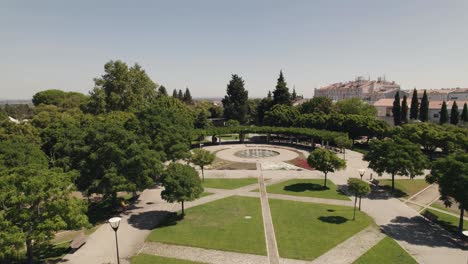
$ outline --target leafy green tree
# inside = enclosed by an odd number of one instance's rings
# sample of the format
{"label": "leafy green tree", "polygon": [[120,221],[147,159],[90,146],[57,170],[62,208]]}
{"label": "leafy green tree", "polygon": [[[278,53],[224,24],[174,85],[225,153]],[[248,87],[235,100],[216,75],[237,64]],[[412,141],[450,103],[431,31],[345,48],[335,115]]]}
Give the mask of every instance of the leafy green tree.
{"label": "leafy green tree", "polygon": [[426,90],[424,90],[424,93],[422,98],[421,101],[419,113],[419,120],[423,122],[427,122],[428,121],[429,109],[429,102]]}
{"label": "leafy green tree", "polygon": [[231,119],[225,122],[225,124],[226,127],[236,127],[240,126],[240,125],[239,121],[232,119]]}
{"label": "leafy green tree", "polygon": [[257,110],[258,110],[258,106],[261,100],[262,99],[248,99],[248,109],[247,113],[248,119],[248,124],[256,124],[258,119],[258,115]]}
{"label": "leafy green tree", "polygon": [[187,88],[189,87],[187,87],[184,93],[183,97],[183,101],[187,104],[193,104],[193,100],[189,89]]}
{"label": "leafy green tree", "polygon": [[202,179],[204,182],[204,166],[212,164],[215,158],[215,155],[209,151],[202,149],[194,149],[191,156],[190,161],[191,162],[195,165],[200,167],[202,174]]}
{"label": "leafy green tree", "polygon": [[85,95],[81,93],[75,92],[65,92],[61,90],[52,89],[50,90],[45,90],[37,93],[33,96],[32,101],[35,106],[38,106],[42,104],[47,105],[54,105],[58,107],[67,109],[72,108],[76,108],[86,104],[89,98]]}
{"label": "leafy green tree", "polygon": [[212,105],[208,110],[210,113],[210,118],[221,118],[223,115],[223,108],[219,106],[215,105]]}
{"label": "leafy green tree", "polygon": [[189,150],[194,126],[193,116],[187,106],[179,100],[169,97],[160,97],[155,100],[149,105],[137,113],[138,125],[137,134],[141,138],[147,137],[150,142],[150,148],[161,154],[161,160],[174,160],[187,158],[189,154]]}
{"label": "leafy green tree", "polygon": [[460,233],[463,231],[464,218],[463,220],[464,211],[468,209],[468,153],[457,153],[437,160],[433,164],[431,172],[426,179],[429,183],[437,183],[439,186],[439,191],[441,195],[440,200],[442,200],[447,207],[451,206],[454,200],[458,203],[460,211],[459,229]]}
{"label": "leafy green tree", "polygon": [[161,193],[161,197],[168,202],[180,202],[182,207],[182,215],[185,216],[184,206],[184,202],[188,201],[192,201],[200,197],[203,191],[203,188],[198,174],[194,168],[190,166],[176,163],[171,163],[165,171],[161,179],[162,185],[164,189]]}
{"label": "leafy green tree", "polygon": [[395,95],[395,98],[393,103],[392,112],[394,121],[394,125],[397,126],[401,125],[402,121],[401,120],[402,115],[401,113],[401,109],[399,93],[398,90]]}
{"label": "leafy green tree", "polygon": [[48,168],[48,161],[47,157],[41,150],[38,146],[27,141],[24,137],[19,136],[15,136],[7,140],[0,140],[0,171],[11,169],[18,167],[24,167],[31,166],[41,168]]}
{"label": "leafy green tree", "polygon": [[335,105],[336,108],[338,113],[345,115],[359,115],[366,116],[375,117],[377,116],[377,112],[376,108],[372,105],[369,104],[358,98],[351,98],[347,99],[339,100]]}
{"label": "leafy green tree", "polygon": [[162,86],[159,86],[158,90],[158,94],[161,96],[168,96],[167,90],[166,90],[165,86],[161,85]]}
{"label": "leafy green tree", "polygon": [[[23,167],[5,171],[0,174],[0,194],[1,214],[4,222],[13,227],[15,232],[24,238],[27,253],[28,263],[33,263],[33,248],[42,243],[48,243],[53,236],[54,232],[65,229],[75,229],[87,225],[87,218],[84,213],[86,209],[85,204],[80,200],[72,196],[74,174],[52,170],[29,167]],[[8,234],[9,230],[2,230],[1,233],[7,232]]]}
{"label": "leafy green tree", "polygon": [[101,113],[100,105],[105,107],[105,112],[118,111],[136,111],[156,97],[157,93],[157,85],[153,82],[142,68],[137,64],[129,68],[126,63],[118,60],[106,63],[104,67],[106,73],[95,80],[95,88],[91,93],[90,103],[88,105],[88,111],[97,114]]}
{"label": "leafy green tree", "polygon": [[24,233],[22,232],[20,228],[14,225],[9,221],[5,217],[5,211],[0,209],[0,263],[8,263],[8,260],[12,260],[17,258],[19,252],[21,252],[24,247],[25,239]]}
{"label": "leafy green tree", "polygon": [[349,138],[345,137],[338,137],[335,139],[335,143],[339,149],[340,148],[343,152],[343,159],[346,160],[346,156],[345,156],[347,147],[348,148],[351,148],[352,146],[352,142]]}
{"label": "leafy green tree", "polygon": [[272,96],[271,98],[271,93],[269,90],[269,96],[268,96],[265,98],[264,98],[258,103],[256,113],[257,111],[256,123],[260,125],[263,124],[265,115],[266,112],[270,111],[273,105]]}
{"label": "leafy green tree", "polygon": [[410,113],[410,118],[411,120],[415,120],[418,119],[419,107],[419,103],[417,94],[417,90],[415,89],[414,88],[411,102]]}
{"label": "leafy green tree", "polygon": [[334,153],[328,150],[322,148],[318,148],[311,152],[307,159],[308,165],[315,169],[324,173],[325,177],[324,184],[324,188],[326,188],[327,180],[327,173],[332,172],[346,168],[346,161],[340,158]]}
{"label": "leafy green tree", "polygon": [[364,181],[360,179],[354,178],[349,178],[347,184],[348,182],[348,191],[354,195],[355,197],[354,207],[353,216],[353,220],[355,220],[356,208],[357,201],[358,197],[360,199],[364,196],[368,195],[369,194],[371,190],[369,184]]}
{"label": "leafy green tree", "polygon": [[450,117],[450,123],[454,125],[457,125],[459,122],[459,114],[458,107],[456,101],[454,101],[452,105]]}
{"label": "leafy green tree", "polygon": [[401,107],[401,122],[405,124],[408,123],[408,108],[407,99],[406,95],[404,95]]}
{"label": "leafy green tree", "polygon": [[[322,96],[318,96],[320,97],[315,97],[305,102],[299,106],[299,111],[303,114],[309,114],[319,112],[321,113],[328,114],[332,112],[333,104],[332,100],[330,98]],[[347,108],[346,104],[342,106]]]}
{"label": "leafy green tree", "polygon": [[264,121],[263,123],[270,126],[289,127],[293,125],[296,121],[299,115],[299,113],[297,109],[291,106],[283,104],[279,104],[273,106],[269,112],[268,110],[265,114]]}
{"label": "leafy green tree", "polygon": [[364,160],[369,161],[369,167],[375,171],[380,175],[385,172],[392,175],[392,194],[394,191],[394,181],[395,175],[410,176],[408,177],[413,178],[417,175],[422,175],[424,170],[427,166],[428,162],[426,156],[421,151],[419,146],[405,139],[395,138],[396,139],[376,140],[371,141],[368,153],[364,155]]}
{"label": "leafy green tree", "polygon": [[280,71],[280,73],[275,90],[273,92],[273,105],[282,104],[288,105],[292,105],[292,102],[291,95],[288,88],[283,75],[282,71]]}
{"label": "leafy green tree", "polygon": [[467,103],[465,103],[463,108],[461,116],[461,120],[464,122],[468,122],[468,108]]}
{"label": "leafy green tree", "polygon": [[223,98],[222,102],[224,107],[224,116],[227,120],[232,119],[238,120],[242,124],[246,123],[247,119],[248,103],[248,91],[244,87],[244,82],[242,78],[233,73],[232,78],[227,86],[227,95]]}
{"label": "leafy green tree", "polygon": [[208,114],[207,112],[202,110],[202,111],[199,112],[196,119],[195,120],[194,124],[195,128],[200,129],[204,129],[209,127],[210,126],[210,122],[208,119]]}
{"label": "leafy green tree", "polygon": [[439,124],[444,124],[448,122],[449,116],[447,108],[447,105],[445,101],[443,101],[441,108],[439,120]]}

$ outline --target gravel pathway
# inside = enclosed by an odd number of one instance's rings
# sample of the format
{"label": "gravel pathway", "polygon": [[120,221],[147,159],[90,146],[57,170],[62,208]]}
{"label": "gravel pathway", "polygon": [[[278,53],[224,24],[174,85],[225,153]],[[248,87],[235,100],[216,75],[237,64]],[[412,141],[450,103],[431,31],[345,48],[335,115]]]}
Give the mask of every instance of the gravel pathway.
{"label": "gravel pathway", "polygon": [[312,262],[314,264],[351,264],[361,256],[385,237],[385,235],[379,231],[376,227],[369,227],[350,238],[319,257]]}
{"label": "gravel pathway", "polygon": [[260,196],[262,211],[263,221],[264,225],[266,242],[267,246],[268,259],[270,264],[279,264],[279,256],[275,234],[273,225],[272,218],[267,195],[265,184],[262,172],[262,168],[260,163],[257,163],[257,168],[259,171],[259,175],[258,180],[259,184]]}

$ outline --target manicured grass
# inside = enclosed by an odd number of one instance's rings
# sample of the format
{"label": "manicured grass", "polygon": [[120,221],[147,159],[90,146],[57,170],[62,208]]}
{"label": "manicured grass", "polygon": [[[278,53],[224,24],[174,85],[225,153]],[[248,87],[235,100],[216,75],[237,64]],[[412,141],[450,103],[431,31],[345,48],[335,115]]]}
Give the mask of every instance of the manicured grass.
{"label": "manicured grass", "polygon": [[[395,182],[395,190],[394,195],[398,197],[409,197],[415,194],[430,185],[424,180],[426,179],[396,179]],[[379,185],[383,186],[386,189],[391,190],[392,181],[389,179],[381,179],[383,180],[379,180]]]}
{"label": "manicured grass", "polygon": [[281,200],[273,199],[269,199],[272,216],[280,257],[307,260],[312,260],[316,258],[365,228],[373,223],[372,219],[364,213],[356,211],[356,221],[352,221],[353,207],[319,204]]}
{"label": "manicured grass", "polygon": [[205,179],[203,183],[202,183],[204,188],[209,188],[228,189],[236,189],[245,186],[257,183],[259,181],[255,178],[240,178],[236,179]]}
{"label": "manicured grass", "polygon": [[131,258],[131,264],[202,264],[199,262],[194,262],[190,261],[171,258],[162,257],[153,255],[141,254],[138,255]]}
{"label": "manicured grass", "polygon": [[[437,219],[433,220],[433,221],[440,225],[447,230],[454,233],[458,233],[459,217],[457,217],[437,211],[429,209],[426,209],[422,214],[426,216],[428,216],[428,214],[431,214]],[[464,220],[464,229],[468,229],[468,221]],[[431,219],[431,215],[427,218]]]}
{"label": "manicured grass", "polygon": [[391,238],[386,237],[378,243],[353,263],[354,264],[376,264],[374,263],[383,264],[392,264],[396,263],[401,264],[415,264],[417,263],[414,258],[410,255],[403,249]]}
{"label": "manicured grass", "polygon": [[204,192],[203,192],[200,197],[200,198],[211,195],[212,194],[214,193]]}
{"label": "manicured grass", "polygon": [[[260,204],[260,200],[257,198],[233,196],[228,198],[222,199],[209,203],[191,208],[187,210],[185,218],[181,220],[174,216],[167,220],[165,224],[153,230],[147,239],[149,241],[205,248],[216,249],[228,251],[266,255],[266,250],[262,217]],[[250,216],[250,219],[246,219],[245,216]]]}
{"label": "manicured grass", "polygon": [[331,199],[345,200],[349,200],[349,198],[338,190],[336,185],[331,181],[327,179],[327,189],[323,188],[324,180],[320,179],[296,179],[282,182],[273,185],[267,186],[267,192],[270,193],[284,194],[288,195],[303,196]]}

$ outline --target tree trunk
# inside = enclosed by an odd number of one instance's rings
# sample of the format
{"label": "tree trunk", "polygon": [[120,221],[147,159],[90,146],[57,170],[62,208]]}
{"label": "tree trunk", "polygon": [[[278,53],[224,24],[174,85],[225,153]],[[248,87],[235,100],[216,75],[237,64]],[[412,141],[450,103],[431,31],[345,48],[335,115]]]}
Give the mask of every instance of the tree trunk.
{"label": "tree trunk", "polygon": [[325,173],[324,187],[326,188],[327,186],[327,173]]}
{"label": "tree trunk", "polygon": [[395,181],[395,174],[392,174],[392,184],[391,193],[393,194],[395,189],[394,185]]}
{"label": "tree trunk", "polygon": [[34,263],[33,262],[33,251],[32,253],[33,248],[31,239],[27,238],[26,240],[27,256],[27,262],[30,264]]}
{"label": "tree trunk", "polygon": [[204,181],[204,168],[205,167],[201,166],[202,176],[202,181]]}
{"label": "tree trunk", "polygon": [[182,210],[182,216],[185,216],[184,205],[184,201],[181,202]]}
{"label": "tree trunk", "polygon": [[356,208],[357,198],[357,194],[355,197],[354,209],[353,214],[353,220],[355,220]]}
{"label": "tree trunk", "polygon": [[461,205],[460,208],[460,212],[459,227],[459,232],[461,233],[463,232],[464,218],[464,209]]}

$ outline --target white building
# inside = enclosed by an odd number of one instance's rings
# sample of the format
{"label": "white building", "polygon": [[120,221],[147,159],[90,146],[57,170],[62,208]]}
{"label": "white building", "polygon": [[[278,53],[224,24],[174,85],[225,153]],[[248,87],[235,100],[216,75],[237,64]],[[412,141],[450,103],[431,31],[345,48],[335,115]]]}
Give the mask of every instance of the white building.
{"label": "white building", "polygon": [[[429,101],[437,101],[460,100],[465,101],[463,100],[468,100],[468,88],[443,88],[439,89],[426,89],[426,91]],[[425,89],[417,89],[417,91],[418,99],[421,100],[423,96],[424,90]],[[412,95],[413,91],[414,90],[406,90],[405,92],[411,95]]]}
{"label": "white building", "polygon": [[367,80],[362,77],[357,77],[355,81],[351,81],[344,83],[335,83],[321,88],[315,89],[314,97],[322,96],[327,97],[335,101],[351,98],[359,98],[370,103],[372,103],[380,99],[385,98],[393,98],[398,90],[401,96],[408,94],[400,92],[400,86],[393,81],[391,82],[387,81],[383,78],[379,78],[376,80]]}

